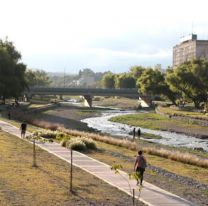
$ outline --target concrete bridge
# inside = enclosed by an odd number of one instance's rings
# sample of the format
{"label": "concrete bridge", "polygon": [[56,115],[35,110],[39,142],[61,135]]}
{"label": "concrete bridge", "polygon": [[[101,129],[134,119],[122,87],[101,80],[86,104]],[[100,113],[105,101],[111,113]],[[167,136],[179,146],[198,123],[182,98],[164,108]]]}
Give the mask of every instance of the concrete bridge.
{"label": "concrete bridge", "polygon": [[111,89],[91,88],[62,88],[42,87],[33,87],[35,88],[30,88],[29,91],[25,92],[25,94],[28,98],[32,98],[32,96],[37,95],[58,95],[62,96],[65,95],[80,96],[84,96],[85,99],[88,105],[88,106],[92,107],[92,100],[93,96],[117,96],[130,98],[134,98],[139,100],[140,96],[140,95],[137,89]]}

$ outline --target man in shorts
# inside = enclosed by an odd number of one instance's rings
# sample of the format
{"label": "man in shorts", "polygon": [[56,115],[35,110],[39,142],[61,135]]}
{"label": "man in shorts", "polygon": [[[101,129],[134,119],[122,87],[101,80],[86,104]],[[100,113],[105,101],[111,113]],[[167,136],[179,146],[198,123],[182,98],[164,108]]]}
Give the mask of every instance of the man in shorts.
{"label": "man in shorts", "polygon": [[[144,152],[140,151],[138,153],[138,157],[137,155],[136,160],[134,166],[134,170],[138,176],[140,180],[140,185],[142,185],[143,180],[143,176],[145,169],[147,165],[147,162],[144,156],[142,155],[143,153]],[[138,186],[139,182],[139,180],[137,183]]]}

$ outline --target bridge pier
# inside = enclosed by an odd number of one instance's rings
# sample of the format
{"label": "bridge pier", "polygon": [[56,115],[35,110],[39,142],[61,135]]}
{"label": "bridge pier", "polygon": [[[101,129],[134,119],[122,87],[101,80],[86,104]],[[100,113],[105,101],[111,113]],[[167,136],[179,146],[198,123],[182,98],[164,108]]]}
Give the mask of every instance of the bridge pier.
{"label": "bridge pier", "polygon": [[89,106],[91,109],[92,107],[92,97],[93,99],[92,95],[84,95],[84,105]]}
{"label": "bridge pier", "polygon": [[59,99],[62,100],[63,100],[63,95],[59,95]]}

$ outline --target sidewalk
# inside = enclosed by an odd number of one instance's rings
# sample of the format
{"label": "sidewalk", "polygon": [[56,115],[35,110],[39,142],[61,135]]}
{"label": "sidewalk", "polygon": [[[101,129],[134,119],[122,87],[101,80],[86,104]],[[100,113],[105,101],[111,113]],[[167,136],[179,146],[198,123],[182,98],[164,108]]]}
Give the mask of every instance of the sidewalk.
{"label": "sidewalk", "polygon": [[[121,172],[121,175],[113,173],[115,172],[110,170],[110,166],[106,164],[91,158],[79,152],[73,151],[73,165],[80,168],[106,182],[111,185],[128,194],[132,196],[131,191],[134,188],[136,197],[142,202],[150,206],[195,206],[192,203],[182,198],[157,187],[145,181],[140,194],[139,193],[138,187],[136,187],[136,180],[130,180],[130,187],[128,183],[128,174],[124,172]],[[70,151],[56,143],[37,143],[38,146],[43,149],[70,163]],[[0,120],[0,128],[4,131],[14,135],[20,138],[20,132],[18,128],[11,125],[11,124],[4,122]],[[130,188],[131,186],[131,190],[130,192]]]}

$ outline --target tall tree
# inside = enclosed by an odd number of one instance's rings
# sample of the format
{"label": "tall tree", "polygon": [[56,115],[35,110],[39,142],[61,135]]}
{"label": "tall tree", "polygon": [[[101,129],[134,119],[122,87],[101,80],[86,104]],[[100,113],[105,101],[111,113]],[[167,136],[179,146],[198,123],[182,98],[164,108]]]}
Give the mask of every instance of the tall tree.
{"label": "tall tree", "polygon": [[41,70],[33,70],[29,69],[28,71],[27,69],[25,76],[26,76],[26,80],[29,87],[38,86],[49,86],[51,82],[49,77],[45,71]]}
{"label": "tall tree", "polygon": [[158,70],[148,69],[146,69],[138,79],[137,81],[137,85],[139,89],[140,92],[145,95],[151,95],[149,96],[157,95],[161,95],[165,96],[170,100],[171,100],[173,104],[176,104],[176,100],[177,94],[171,90],[165,81],[165,75]]}
{"label": "tall tree", "polygon": [[122,73],[124,74],[120,74],[116,76],[116,87],[119,88],[136,88],[136,82],[134,77],[132,77],[132,75],[128,73]]}
{"label": "tall tree", "polygon": [[142,74],[145,70],[145,68],[141,66],[139,66],[135,65],[137,66],[132,66],[130,69],[130,74],[132,74],[132,78],[133,77],[137,80]]}
{"label": "tall tree", "polygon": [[104,74],[102,78],[101,83],[103,88],[115,88],[115,75],[113,73],[109,72],[105,74]]}
{"label": "tall tree", "polygon": [[203,59],[199,59],[201,60],[195,60],[189,61],[177,67],[178,68],[168,70],[166,78],[167,83],[173,91],[179,92],[185,99],[193,101],[194,104],[196,108],[200,108],[200,103],[207,101],[208,95],[208,61]]}
{"label": "tall tree", "polygon": [[27,66],[20,62],[21,58],[21,55],[16,49],[12,42],[8,41],[8,39],[4,40],[6,41],[0,40],[0,95],[5,103],[5,101],[6,97],[7,98],[13,97],[17,99],[21,94],[23,90],[27,87],[26,82],[24,76],[26,68],[26,67]]}

